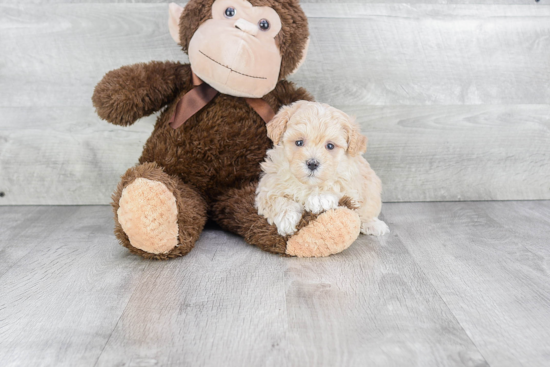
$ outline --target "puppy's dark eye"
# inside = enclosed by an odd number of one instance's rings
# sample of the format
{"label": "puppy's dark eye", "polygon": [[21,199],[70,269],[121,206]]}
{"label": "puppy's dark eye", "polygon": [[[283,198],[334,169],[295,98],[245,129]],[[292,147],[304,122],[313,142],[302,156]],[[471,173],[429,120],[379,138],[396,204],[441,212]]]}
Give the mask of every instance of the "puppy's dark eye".
{"label": "puppy's dark eye", "polygon": [[330,143],[329,142],[326,146],[327,149],[329,150],[333,150],[335,148],[334,144]]}
{"label": "puppy's dark eye", "polygon": [[303,140],[299,140],[295,142],[296,146],[300,146],[299,147],[303,146],[304,143]]}
{"label": "puppy's dark eye", "polygon": [[265,19],[261,19],[258,24],[261,30],[266,31],[268,30],[270,26],[269,22]]}
{"label": "puppy's dark eye", "polygon": [[236,9],[232,7],[227,7],[224,13],[226,18],[230,18],[234,17],[236,13]]}

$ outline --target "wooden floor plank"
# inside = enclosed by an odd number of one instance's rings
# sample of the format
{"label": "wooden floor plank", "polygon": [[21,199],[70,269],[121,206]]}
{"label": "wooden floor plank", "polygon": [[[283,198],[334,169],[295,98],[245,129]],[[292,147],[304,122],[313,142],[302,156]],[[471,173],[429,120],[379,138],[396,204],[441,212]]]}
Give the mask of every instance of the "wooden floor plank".
{"label": "wooden floor plank", "polygon": [[11,267],[38,247],[41,242],[47,241],[49,237],[53,234],[77,212],[79,211],[79,207],[60,207],[54,208],[42,206],[37,207],[11,206],[0,206],[0,279]]}
{"label": "wooden floor plank", "polygon": [[382,365],[405,366],[484,366],[485,361],[396,237],[380,241],[364,237],[349,250],[340,255],[325,259],[290,259],[271,255],[249,246],[234,236],[217,230],[206,232],[194,250],[184,259],[168,263],[152,263],[131,299],[97,366],[128,364],[215,366],[291,366],[364,366],[366,361]]}
{"label": "wooden floor plank", "polygon": [[184,258],[173,261],[152,263],[142,278],[101,357],[96,366],[110,366],[119,364],[173,366],[259,366],[271,359],[280,360],[281,355],[273,346],[285,336],[285,312],[284,281],[285,259],[266,253],[244,243],[242,239],[217,229],[205,231],[193,251]]}
{"label": "wooden floor plank", "polygon": [[[547,366],[550,353],[550,292],[550,253],[549,249],[550,219],[547,208],[549,203],[513,202],[503,203],[482,202],[478,203],[425,203],[386,205],[385,212],[391,227],[398,235],[414,258],[437,289],[439,293],[491,366]],[[540,214],[533,220],[532,210],[539,212],[546,210],[545,218],[541,219]]]}
{"label": "wooden floor plank", "polygon": [[166,262],[145,261],[117,245],[112,232],[112,216],[110,207],[0,207],[0,223],[6,223],[0,232],[0,260],[20,243],[30,251],[3,264],[11,265],[0,279],[0,358],[3,366],[30,365],[90,366],[143,365],[239,366],[248,365],[285,366],[296,365],[337,366],[544,366],[549,352],[546,341],[550,336],[550,250],[548,246],[550,202],[465,202],[461,203],[400,203],[384,205],[384,218],[393,232],[384,238],[362,237],[350,248],[339,255],[321,259],[284,258],[266,253],[244,243],[241,239],[210,225],[188,257]]}
{"label": "wooden floor plank", "polygon": [[288,355],[289,365],[298,366],[487,366],[486,362],[428,280],[395,234],[378,239],[364,235],[346,251],[338,256],[325,259],[289,259],[286,279],[287,289],[288,336],[285,344],[280,347]]}
{"label": "wooden floor plank", "polygon": [[550,266],[540,267],[540,265],[544,265],[544,261],[550,259],[550,201],[529,201],[513,206],[514,215],[511,215],[509,202],[488,202],[485,206],[487,215],[509,231],[514,238],[523,239],[521,243],[523,246],[533,253],[532,259],[540,264],[533,264],[534,268],[550,270]]}
{"label": "wooden floor plank", "polygon": [[[136,284],[135,280],[150,262],[142,261],[128,254],[122,247],[116,245],[112,229],[111,207],[48,207],[49,215],[36,218],[32,214],[34,208],[28,208],[28,226],[52,226],[54,231],[44,237],[37,232],[32,241],[36,247],[4,274],[0,282],[0,365],[8,366],[92,366],[96,361],[123,311]],[[14,236],[14,242],[2,243],[6,247],[18,247],[17,236]],[[9,216],[3,207],[0,219]],[[40,223],[32,223],[31,219],[37,219]],[[56,220],[57,215],[65,220]],[[22,243],[30,240],[24,237]],[[65,215],[72,212],[69,218]],[[18,231],[17,225],[13,230]]]}

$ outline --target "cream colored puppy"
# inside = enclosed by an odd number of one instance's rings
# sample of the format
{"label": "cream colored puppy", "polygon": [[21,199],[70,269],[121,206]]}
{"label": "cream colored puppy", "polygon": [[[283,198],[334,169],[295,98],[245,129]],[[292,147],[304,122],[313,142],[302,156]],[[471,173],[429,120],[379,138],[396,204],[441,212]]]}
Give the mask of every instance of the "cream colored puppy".
{"label": "cream colored puppy", "polygon": [[263,172],[257,189],[256,204],[259,214],[267,218],[268,222],[277,226],[279,234],[284,236],[293,234],[305,210],[314,213],[318,213],[337,208],[339,200],[344,196],[351,197],[358,206],[357,211],[362,222],[361,232],[366,234],[381,235],[389,232],[387,225],[378,218],[381,208],[381,181],[361,154],[366,151],[367,138],[361,134],[359,126],[345,113],[325,104],[304,101],[300,101],[282,108],[267,126],[268,135],[274,144],[274,148],[268,151],[266,160],[261,164]]}

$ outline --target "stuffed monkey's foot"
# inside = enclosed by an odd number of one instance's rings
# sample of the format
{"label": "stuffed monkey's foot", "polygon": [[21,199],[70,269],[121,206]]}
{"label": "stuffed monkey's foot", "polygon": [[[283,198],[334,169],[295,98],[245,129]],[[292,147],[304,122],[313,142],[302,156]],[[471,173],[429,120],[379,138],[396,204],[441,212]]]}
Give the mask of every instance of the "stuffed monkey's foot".
{"label": "stuffed monkey's foot", "polygon": [[176,199],[166,186],[160,182],[142,178],[138,178],[123,190],[119,203],[120,207],[117,212],[118,220],[129,239],[132,246],[143,251],[154,254],[167,253],[178,245],[178,231]]}
{"label": "stuffed monkey's foot", "polygon": [[113,206],[115,213],[116,225],[115,232],[122,245],[126,247],[132,252],[147,258],[166,259],[185,255],[192,249],[202,230],[206,221],[206,204],[199,194],[182,182],[179,178],[168,176],[154,163],[146,163],[127,170],[113,197]]}
{"label": "stuffed monkey's foot", "polygon": [[324,257],[341,252],[349,247],[357,238],[360,232],[361,222],[359,217],[356,212],[345,207],[337,207],[339,208],[324,212],[309,222],[306,226],[301,228],[297,233],[288,239],[287,243],[286,254],[299,257]]}

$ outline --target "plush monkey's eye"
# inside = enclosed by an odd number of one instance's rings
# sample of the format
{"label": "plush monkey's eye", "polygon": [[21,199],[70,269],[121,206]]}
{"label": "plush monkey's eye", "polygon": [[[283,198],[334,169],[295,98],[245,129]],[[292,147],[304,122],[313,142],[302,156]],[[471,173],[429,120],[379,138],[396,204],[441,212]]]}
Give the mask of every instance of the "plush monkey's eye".
{"label": "plush monkey's eye", "polygon": [[230,18],[234,17],[236,13],[236,9],[232,7],[228,7],[227,9],[226,7],[225,14],[224,12],[226,18]]}
{"label": "plush monkey's eye", "polygon": [[303,142],[304,144],[303,140],[298,140],[295,142],[296,146],[300,146],[299,147],[303,146]]}
{"label": "plush monkey's eye", "polygon": [[326,146],[327,149],[329,150],[333,150],[335,148],[334,144],[330,143],[329,142]]}
{"label": "plush monkey's eye", "polygon": [[265,19],[261,19],[258,24],[261,30],[266,31],[270,28],[270,26],[269,22]]}

